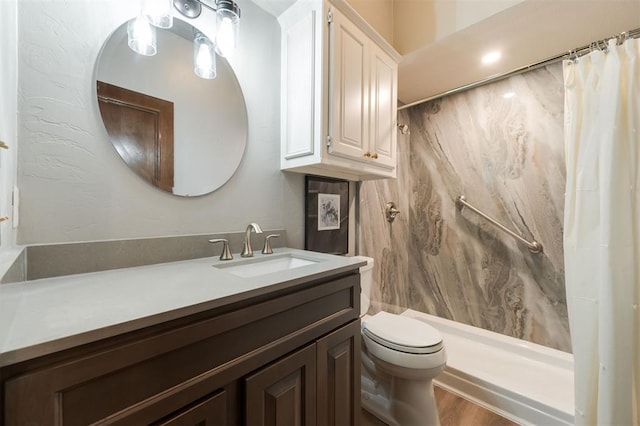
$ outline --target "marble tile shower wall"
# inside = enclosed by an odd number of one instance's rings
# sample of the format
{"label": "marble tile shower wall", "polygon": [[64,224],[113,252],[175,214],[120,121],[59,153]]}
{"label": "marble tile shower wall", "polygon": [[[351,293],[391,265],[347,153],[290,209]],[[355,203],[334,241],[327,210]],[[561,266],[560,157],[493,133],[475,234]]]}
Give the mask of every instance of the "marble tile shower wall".
{"label": "marble tile shower wall", "polygon": [[[549,66],[399,112],[398,123],[410,125],[410,135],[399,135],[399,173],[397,179],[362,183],[360,187],[360,253],[376,258],[372,310],[383,308],[395,312],[410,308],[566,351],[571,352],[564,282],[562,241],[563,198],[565,183],[563,132],[563,89],[561,64]],[[543,254],[532,254],[521,244],[469,210],[457,211],[454,200],[463,193],[470,203],[529,240],[535,239],[544,246]],[[387,200],[396,202],[401,213],[392,225],[385,220],[384,207]]]}

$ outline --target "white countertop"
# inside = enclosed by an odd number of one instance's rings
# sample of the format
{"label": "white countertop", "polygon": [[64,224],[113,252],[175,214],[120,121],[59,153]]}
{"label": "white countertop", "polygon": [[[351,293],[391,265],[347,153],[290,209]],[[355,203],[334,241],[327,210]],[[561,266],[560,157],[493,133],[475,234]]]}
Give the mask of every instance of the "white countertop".
{"label": "white countertop", "polygon": [[255,260],[289,253],[318,262],[288,270],[243,278],[215,266],[247,261],[234,253],[234,260],[224,262],[215,257],[44,279],[0,285],[0,367],[37,357],[221,306],[254,296],[295,286],[311,280],[354,269],[365,264],[360,259],[285,248],[280,248],[272,255],[255,254]]}

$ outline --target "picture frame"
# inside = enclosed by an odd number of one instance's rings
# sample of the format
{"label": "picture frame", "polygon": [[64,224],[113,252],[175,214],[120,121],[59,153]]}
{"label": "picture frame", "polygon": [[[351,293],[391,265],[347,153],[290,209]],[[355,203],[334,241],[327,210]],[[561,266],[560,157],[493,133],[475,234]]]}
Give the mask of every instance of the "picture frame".
{"label": "picture frame", "polygon": [[308,175],[305,178],[305,250],[334,254],[346,254],[348,250],[349,222],[349,182],[345,180]]}

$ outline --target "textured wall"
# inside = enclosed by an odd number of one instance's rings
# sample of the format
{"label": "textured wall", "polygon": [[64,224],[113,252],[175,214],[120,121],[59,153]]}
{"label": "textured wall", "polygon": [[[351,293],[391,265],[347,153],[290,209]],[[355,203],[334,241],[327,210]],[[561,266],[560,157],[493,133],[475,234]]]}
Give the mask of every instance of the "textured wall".
{"label": "textured wall", "polygon": [[67,1],[19,1],[18,14],[19,42],[19,160],[18,183],[21,189],[21,220],[18,237],[21,244],[81,241],[222,232],[243,230],[249,221],[256,221],[266,229],[287,228],[290,246],[301,246],[303,237],[303,177],[296,175],[284,175],[279,169],[279,67],[280,31],[276,19],[247,0],[239,0],[242,11],[241,35],[237,55],[232,63],[245,96],[249,122],[249,138],[246,152],[238,170],[226,185],[210,195],[188,199],[169,195],[145,183],[126,167],[113,148],[101,123],[95,97],[94,66],[104,40],[122,23],[137,13],[129,0]]}
{"label": "textured wall", "polygon": [[[10,146],[10,150],[0,150],[0,216],[9,216],[11,220],[0,222],[0,274],[6,265],[2,252],[15,246],[16,238],[12,224],[12,191],[16,178],[17,151],[16,147],[17,135],[17,100],[16,91],[17,79],[16,48],[17,26],[15,18],[18,3],[14,0],[0,2],[0,26],[2,30],[0,36],[0,140]],[[13,259],[8,259],[6,263],[11,263]]]}
{"label": "textured wall", "polygon": [[[410,124],[411,134],[399,138],[399,178],[393,181],[367,182],[361,186],[361,253],[372,255],[376,260],[374,299],[387,309],[398,310],[407,307],[570,352],[564,281],[562,242],[563,199],[565,180],[563,134],[563,94],[561,65],[558,64],[402,111],[397,121]],[[544,246],[543,254],[531,254],[528,249],[469,210],[458,211],[453,201],[463,193],[471,204],[528,239],[535,239]],[[384,219],[383,207],[386,201],[397,201],[402,213],[391,226]]]}

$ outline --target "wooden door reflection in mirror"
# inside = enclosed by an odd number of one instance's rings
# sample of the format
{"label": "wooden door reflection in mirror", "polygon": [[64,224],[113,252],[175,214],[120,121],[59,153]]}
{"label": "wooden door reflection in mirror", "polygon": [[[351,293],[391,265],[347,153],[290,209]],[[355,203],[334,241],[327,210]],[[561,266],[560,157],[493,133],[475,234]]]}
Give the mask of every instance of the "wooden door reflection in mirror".
{"label": "wooden door reflection in mirror", "polygon": [[147,95],[103,82],[97,81],[98,101],[102,118],[111,140],[118,153],[130,168],[149,183],[172,194],[174,182],[174,106],[173,102]]}

